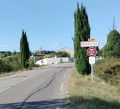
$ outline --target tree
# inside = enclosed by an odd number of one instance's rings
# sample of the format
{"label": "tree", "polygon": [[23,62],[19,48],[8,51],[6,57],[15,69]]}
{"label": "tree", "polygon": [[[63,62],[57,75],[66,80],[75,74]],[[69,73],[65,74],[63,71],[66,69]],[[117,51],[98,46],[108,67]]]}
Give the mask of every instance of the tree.
{"label": "tree", "polygon": [[96,47],[96,51],[98,52],[99,51],[99,47]]}
{"label": "tree", "polygon": [[11,52],[9,51],[6,52],[7,56],[11,56]]}
{"label": "tree", "polygon": [[90,39],[90,29],[89,25],[88,18],[85,7],[84,8],[82,4],[81,3],[81,8],[80,10],[79,5],[77,2],[77,10],[74,14],[75,31],[74,38],[74,48],[75,64],[77,71],[82,74],[89,74],[90,72],[90,67],[88,59],[87,50],[87,48],[81,48],[80,46],[80,42],[83,41],[87,41],[88,39],[89,37]]}
{"label": "tree", "polygon": [[14,50],[15,51],[11,54],[15,55],[18,53]]}
{"label": "tree", "polygon": [[105,52],[105,56],[108,58],[112,58],[112,57],[116,58],[120,58],[120,35],[118,31],[114,29],[112,31],[111,30],[107,36],[107,44],[103,47],[103,49],[104,47],[103,52]]}
{"label": "tree", "polygon": [[29,60],[30,54],[29,46],[26,35],[26,31],[25,33],[23,29],[22,33],[22,37],[20,41],[20,49],[21,63],[23,68],[27,68],[29,66],[25,64],[27,63],[26,62]]}
{"label": "tree", "polygon": [[59,57],[70,57],[70,54],[64,51],[60,51],[56,53],[56,56]]}
{"label": "tree", "polygon": [[2,53],[1,56],[1,58],[3,58],[7,57],[7,54],[6,53]]}

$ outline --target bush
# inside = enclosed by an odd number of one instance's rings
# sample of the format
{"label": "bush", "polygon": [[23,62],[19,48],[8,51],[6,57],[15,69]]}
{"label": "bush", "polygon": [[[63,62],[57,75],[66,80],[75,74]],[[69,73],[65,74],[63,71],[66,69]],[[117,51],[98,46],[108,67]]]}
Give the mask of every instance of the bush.
{"label": "bush", "polygon": [[120,86],[120,59],[105,59],[103,60],[98,60],[95,64],[94,69],[95,75],[97,75],[106,82],[110,83],[111,85]]}
{"label": "bush", "polygon": [[3,59],[0,59],[0,72],[6,72],[17,71],[21,69],[22,69],[22,67],[19,59],[19,55],[14,56],[8,57],[7,57]]}
{"label": "bush", "polygon": [[42,58],[50,58],[50,55],[46,55]]}
{"label": "bush", "polygon": [[112,72],[110,69],[108,69],[103,73],[108,74],[110,74],[111,76]]}
{"label": "bush", "polygon": [[5,61],[2,59],[0,59],[0,72],[7,72],[12,71],[12,66],[8,66],[10,65]]}
{"label": "bush", "polygon": [[29,70],[33,68],[31,67],[34,67],[34,59],[32,58],[30,58],[28,62],[28,68]]}

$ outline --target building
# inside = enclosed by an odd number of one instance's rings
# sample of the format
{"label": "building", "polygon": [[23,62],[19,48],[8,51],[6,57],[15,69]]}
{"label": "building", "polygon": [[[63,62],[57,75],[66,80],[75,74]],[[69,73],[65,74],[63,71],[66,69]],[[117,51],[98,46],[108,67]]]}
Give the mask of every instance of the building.
{"label": "building", "polygon": [[41,53],[43,51],[41,46],[40,49],[41,50],[37,50],[32,53]]}
{"label": "building", "polygon": [[41,50],[37,50],[32,53],[35,54],[49,54],[53,51],[44,50],[43,51],[41,46],[40,49]]}
{"label": "building", "polygon": [[74,57],[74,50],[70,48],[63,48],[56,51],[60,52],[58,51],[64,51],[70,54],[70,57]]}
{"label": "building", "polygon": [[62,63],[67,62],[74,62],[75,58],[74,57],[71,57],[67,58],[46,58],[38,61],[34,64],[41,65],[45,65],[56,64],[60,63],[64,62]]}

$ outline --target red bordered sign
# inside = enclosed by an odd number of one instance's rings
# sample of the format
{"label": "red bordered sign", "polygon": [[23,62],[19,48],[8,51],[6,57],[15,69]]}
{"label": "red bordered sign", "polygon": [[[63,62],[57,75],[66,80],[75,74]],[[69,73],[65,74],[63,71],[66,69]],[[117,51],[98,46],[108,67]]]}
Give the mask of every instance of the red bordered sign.
{"label": "red bordered sign", "polygon": [[99,45],[99,41],[81,41],[80,44],[81,47],[98,47]]}
{"label": "red bordered sign", "polygon": [[94,48],[90,48],[87,50],[87,54],[90,56],[95,56],[96,54],[96,49]]}

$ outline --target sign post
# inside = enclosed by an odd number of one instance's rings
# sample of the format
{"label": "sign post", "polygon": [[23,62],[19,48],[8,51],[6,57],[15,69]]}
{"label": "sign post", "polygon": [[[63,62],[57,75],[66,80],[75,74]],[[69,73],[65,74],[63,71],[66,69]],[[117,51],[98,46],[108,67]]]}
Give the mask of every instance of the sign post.
{"label": "sign post", "polygon": [[91,64],[91,78],[93,82],[93,64]]}
{"label": "sign post", "polygon": [[89,64],[91,64],[91,79],[93,82],[93,64],[95,64],[95,57],[92,57],[96,55],[96,49],[94,48],[90,48],[87,50],[87,54],[91,57],[89,57]]}
{"label": "sign post", "polygon": [[95,57],[89,57],[89,64],[91,64],[91,79],[93,82],[93,64],[95,64]]}
{"label": "sign post", "polygon": [[[81,41],[80,44],[81,47],[90,47],[90,48],[88,48],[87,53],[90,57],[89,57],[89,64],[91,64],[91,80],[93,81],[93,64],[95,64],[95,57],[94,56],[96,55],[96,49],[94,49],[99,46],[99,41],[95,41],[95,39],[88,39],[88,41]],[[94,47],[95,47],[95,48]]]}

